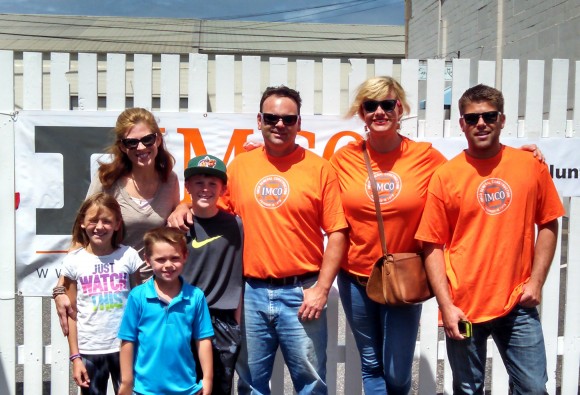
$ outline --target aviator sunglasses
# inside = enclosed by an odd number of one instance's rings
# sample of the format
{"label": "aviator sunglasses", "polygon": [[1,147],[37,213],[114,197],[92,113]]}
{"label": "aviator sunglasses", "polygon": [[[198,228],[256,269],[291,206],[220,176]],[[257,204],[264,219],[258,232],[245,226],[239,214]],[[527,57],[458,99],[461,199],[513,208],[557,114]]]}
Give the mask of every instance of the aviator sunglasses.
{"label": "aviator sunglasses", "polygon": [[299,115],[279,115],[268,113],[261,113],[261,117],[263,122],[269,125],[273,126],[277,124],[280,119],[285,126],[292,126],[296,124],[299,118]]}
{"label": "aviator sunglasses", "polygon": [[480,117],[482,117],[484,122],[487,124],[493,123],[497,121],[498,117],[502,112],[496,111],[487,111],[489,112],[477,113],[469,113],[462,115],[462,117],[467,125],[477,125],[479,121]]}
{"label": "aviator sunglasses", "polygon": [[145,147],[149,147],[156,143],[157,134],[156,133],[152,133],[145,136],[140,139],[134,138],[127,138],[121,139],[121,141],[125,148],[130,149],[136,149],[139,145],[139,143],[142,143]]}
{"label": "aviator sunglasses", "polygon": [[399,100],[393,99],[389,99],[387,100],[378,101],[374,100],[368,100],[363,102],[362,105],[363,109],[368,113],[375,112],[380,105],[383,111],[389,112],[394,110]]}

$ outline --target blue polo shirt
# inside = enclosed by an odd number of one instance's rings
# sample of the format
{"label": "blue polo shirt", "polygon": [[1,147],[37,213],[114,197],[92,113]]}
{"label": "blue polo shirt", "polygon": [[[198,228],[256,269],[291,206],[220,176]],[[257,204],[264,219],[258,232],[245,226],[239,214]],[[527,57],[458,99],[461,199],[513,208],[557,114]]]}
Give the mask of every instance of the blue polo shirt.
{"label": "blue polo shirt", "polygon": [[121,340],[134,342],[134,392],[145,395],[192,395],[202,389],[201,381],[197,381],[195,363],[191,348],[191,340],[208,338],[214,335],[208,308],[203,292],[198,288],[186,283],[181,277],[182,291],[168,304],[158,298],[152,279],[130,291],[118,336]]}

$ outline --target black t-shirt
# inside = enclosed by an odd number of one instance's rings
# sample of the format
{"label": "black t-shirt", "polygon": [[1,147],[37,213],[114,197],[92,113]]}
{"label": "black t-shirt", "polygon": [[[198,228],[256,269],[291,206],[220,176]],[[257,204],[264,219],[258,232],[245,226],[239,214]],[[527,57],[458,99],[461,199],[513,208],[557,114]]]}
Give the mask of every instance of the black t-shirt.
{"label": "black t-shirt", "polygon": [[213,218],[201,218],[194,216],[194,223],[190,228],[187,236],[188,248],[188,257],[182,275],[185,280],[201,289],[205,295],[210,309],[229,310],[237,308],[241,298],[243,282],[242,273],[243,231],[241,219],[234,215],[220,210]]}

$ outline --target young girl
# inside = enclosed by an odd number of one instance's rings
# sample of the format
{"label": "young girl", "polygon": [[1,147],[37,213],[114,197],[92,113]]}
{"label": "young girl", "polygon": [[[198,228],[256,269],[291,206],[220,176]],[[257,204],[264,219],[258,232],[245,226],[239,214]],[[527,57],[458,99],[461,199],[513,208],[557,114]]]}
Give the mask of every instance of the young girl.
{"label": "young girl", "polygon": [[137,271],[142,262],[136,250],[120,244],[123,237],[123,223],[120,207],[113,196],[103,193],[97,193],[89,198],[81,205],[73,227],[72,244],[83,246],[68,253],[63,262],[64,287],[73,307],[77,312],[77,321],[68,317],[69,333],[68,338],[74,381],[80,386],[82,395],[106,394],[108,380],[110,375],[117,395],[120,382],[119,350],[120,344],[117,335],[129,291],[129,275]]}

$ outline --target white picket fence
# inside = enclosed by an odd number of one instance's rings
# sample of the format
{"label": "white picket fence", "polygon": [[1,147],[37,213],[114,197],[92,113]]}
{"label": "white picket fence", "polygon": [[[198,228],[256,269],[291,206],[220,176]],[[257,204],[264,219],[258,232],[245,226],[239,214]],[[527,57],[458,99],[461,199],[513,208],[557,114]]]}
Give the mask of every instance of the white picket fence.
{"label": "white picket fence", "polygon": [[[51,394],[66,394],[69,390],[68,348],[53,311],[50,320],[51,344],[43,343],[42,297],[24,297],[24,331],[22,344],[17,344],[15,328],[15,218],[12,203],[14,196],[14,129],[9,114],[13,114],[20,99],[24,110],[69,110],[74,96],[79,93],[75,111],[98,110],[122,111],[131,96],[134,106],[153,108],[154,78],[159,84],[159,110],[165,112],[187,111],[204,113],[208,111],[208,98],[214,112],[256,113],[263,86],[261,79],[261,57],[242,56],[240,68],[234,55],[216,55],[190,54],[185,66],[178,55],[160,55],[160,70],[154,70],[152,55],[107,54],[105,65],[92,53],[73,54],[76,73],[71,72],[71,54],[65,53],[32,53],[15,54],[11,51],[0,51],[0,168],[0,229],[0,316],[4,322],[0,338],[0,394],[16,394],[16,366],[23,366],[23,386],[25,395],[42,394],[43,381],[42,376],[43,364],[51,364]],[[371,74],[396,76],[407,91],[411,105],[411,116],[403,123],[403,133],[413,138],[459,136],[457,121],[444,120],[443,101],[445,61],[427,60],[428,76],[426,83],[419,80],[419,60],[405,60],[399,65],[387,60],[349,59],[348,76],[340,59],[299,60],[293,63],[284,58],[271,58],[268,63],[269,85],[286,84],[299,90],[303,98],[303,114],[339,115],[348,104],[350,92]],[[571,198],[568,205],[568,227],[561,233],[569,239],[563,260],[560,242],[545,286],[541,314],[548,353],[549,393],[577,394],[580,359],[580,317],[575,304],[580,298],[580,204],[580,198]],[[556,59],[551,62],[551,89],[548,106],[544,107],[544,61],[532,61],[522,64],[517,60],[503,60],[501,86],[506,99],[506,113],[517,114],[519,108],[525,108],[524,120],[510,119],[503,132],[506,137],[546,137],[565,140],[580,129],[580,62],[575,62],[576,77],[569,77],[570,60]],[[328,372],[329,392],[352,395],[361,394],[360,368],[357,350],[348,328],[343,339],[344,328],[338,328],[339,304],[334,291],[328,305],[329,323]],[[436,303],[432,300],[424,305],[416,354],[418,365],[417,393],[432,395],[438,391],[438,382],[442,382],[444,393],[451,393],[450,370],[446,362],[438,369],[438,361],[445,361],[444,341],[438,338]],[[454,59],[453,64],[452,96],[456,98],[475,81],[495,85],[496,62],[481,61],[476,64],[477,78],[470,78],[471,62],[467,59]],[[492,362],[492,394],[507,394],[507,375],[494,347],[490,347]],[[277,360],[271,390],[275,395],[284,393],[283,363]],[[574,81],[571,91],[575,92],[573,118],[567,118],[569,80]],[[524,68],[527,72],[526,95],[520,98],[519,75]],[[419,111],[420,92],[429,103],[424,114]],[[458,120],[458,109],[452,105],[450,117]],[[321,85],[317,80],[316,68],[322,68]],[[564,328],[558,328],[561,311],[564,315]],[[103,90],[105,106],[99,105],[99,94]],[[210,62],[215,62],[213,72],[208,72]],[[209,86],[216,92],[209,96]],[[549,108],[549,115],[545,116],[544,108]],[[561,283],[561,272],[567,274]],[[77,89],[73,96],[71,86]]]}

